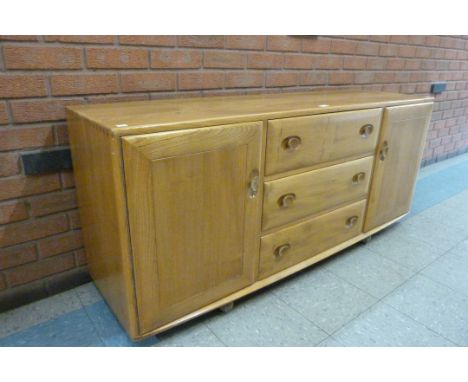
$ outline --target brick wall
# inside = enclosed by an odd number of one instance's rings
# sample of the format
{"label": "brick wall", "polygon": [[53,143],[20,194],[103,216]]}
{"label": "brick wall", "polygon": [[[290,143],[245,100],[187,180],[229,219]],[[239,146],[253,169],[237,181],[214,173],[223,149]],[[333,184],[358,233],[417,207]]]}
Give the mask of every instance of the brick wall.
{"label": "brick wall", "polygon": [[423,163],[430,163],[468,150],[468,36],[340,36],[315,38],[287,36],[6,36],[0,36],[0,308],[11,306],[52,293],[74,283],[84,282],[87,278],[85,253],[82,247],[72,172],[65,172],[36,176],[25,176],[18,158],[21,153],[69,145],[63,107],[68,104],[150,99],[165,97],[235,93],[308,90],[323,87],[345,87],[427,94],[433,81],[448,81],[448,91],[437,96]]}

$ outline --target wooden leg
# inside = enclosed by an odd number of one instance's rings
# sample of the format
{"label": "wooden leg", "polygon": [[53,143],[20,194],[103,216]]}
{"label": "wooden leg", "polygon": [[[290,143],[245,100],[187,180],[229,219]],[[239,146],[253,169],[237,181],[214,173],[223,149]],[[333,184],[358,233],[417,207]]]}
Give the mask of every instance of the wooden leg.
{"label": "wooden leg", "polygon": [[230,302],[230,303],[224,305],[219,308],[222,312],[227,313],[231,311],[234,307],[234,302]]}
{"label": "wooden leg", "polygon": [[371,235],[366,238],[362,240],[362,243],[367,244],[372,240],[372,235]]}

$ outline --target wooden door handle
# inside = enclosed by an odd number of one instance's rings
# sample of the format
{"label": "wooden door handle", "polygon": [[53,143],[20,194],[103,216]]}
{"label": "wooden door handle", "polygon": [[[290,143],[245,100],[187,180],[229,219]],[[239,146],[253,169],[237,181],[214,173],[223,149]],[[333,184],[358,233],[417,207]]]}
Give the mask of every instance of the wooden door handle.
{"label": "wooden door handle", "polygon": [[380,150],[380,160],[383,161],[384,161],[388,154],[389,150],[389,146],[387,141],[384,141]]}
{"label": "wooden door handle", "polygon": [[278,199],[278,203],[280,207],[285,208],[291,207],[296,198],[296,195],[293,193],[289,193],[282,196]]}
{"label": "wooden door handle", "polygon": [[359,184],[363,182],[365,178],[365,172],[360,172],[356,174],[352,177],[352,184]]}
{"label": "wooden door handle", "polygon": [[248,186],[248,197],[252,199],[256,197],[258,193],[259,185],[259,171],[257,170],[253,170],[251,174],[250,179]]}
{"label": "wooden door handle", "polygon": [[277,247],[274,252],[276,258],[279,259],[280,259],[290,250],[291,246],[289,243],[285,243],[287,244],[283,244]]}
{"label": "wooden door handle", "polygon": [[298,136],[292,136],[285,138],[283,141],[283,147],[288,151],[293,151],[295,150],[301,145],[302,141],[300,137]]}

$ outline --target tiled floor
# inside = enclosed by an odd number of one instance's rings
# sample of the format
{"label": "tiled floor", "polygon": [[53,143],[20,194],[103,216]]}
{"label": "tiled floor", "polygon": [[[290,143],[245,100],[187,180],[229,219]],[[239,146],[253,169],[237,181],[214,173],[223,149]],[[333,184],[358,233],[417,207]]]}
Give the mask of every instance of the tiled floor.
{"label": "tiled floor", "polygon": [[358,244],[336,256],[236,303],[234,310],[227,314],[216,311],[163,334],[135,344],[130,341],[93,285],[88,284],[0,315],[0,346],[448,346],[468,346],[468,154],[424,168],[419,175],[412,211],[403,221],[374,236],[369,244]]}

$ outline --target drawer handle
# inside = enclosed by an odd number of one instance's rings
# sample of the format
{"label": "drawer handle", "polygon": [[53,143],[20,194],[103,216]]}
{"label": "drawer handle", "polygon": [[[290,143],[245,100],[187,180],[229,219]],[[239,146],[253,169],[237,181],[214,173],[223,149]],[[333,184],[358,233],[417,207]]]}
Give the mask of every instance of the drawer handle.
{"label": "drawer handle", "polygon": [[286,243],[287,244],[283,244],[277,247],[274,252],[276,259],[280,259],[290,250],[291,246],[290,244]]}
{"label": "drawer handle", "polygon": [[356,184],[355,185],[362,183],[365,179],[365,174],[364,172],[360,172],[356,174],[352,177],[352,184]]}
{"label": "drawer handle", "polygon": [[350,216],[346,221],[346,228],[351,228],[356,225],[356,224],[358,220],[358,216]]}
{"label": "drawer handle", "polygon": [[372,124],[368,124],[364,125],[360,128],[359,133],[361,137],[361,138],[366,139],[372,134],[374,127]]}
{"label": "drawer handle", "polygon": [[248,197],[252,199],[256,197],[258,192],[259,186],[259,174],[258,170],[253,170],[251,174],[249,183],[248,188]]}
{"label": "drawer handle", "polygon": [[381,148],[380,153],[380,160],[383,162],[388,154],[389,150],[389,146],[387,141],[384,141]]}
{"label": "drawer handle", "polygon": [[280,207],[285,208],[291,207],[293,203],[296,199],[296,195],[293,193],[289,193],[282,196],[278,199],[278,203]]}
{"label": "drawer handle", "polygon": [[284,148],[288,151],[293,151],[295,150],[301,145],[302,141],[300,137],[298,136],[292,136],[288,137],[283,140],[283,144]]}

